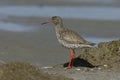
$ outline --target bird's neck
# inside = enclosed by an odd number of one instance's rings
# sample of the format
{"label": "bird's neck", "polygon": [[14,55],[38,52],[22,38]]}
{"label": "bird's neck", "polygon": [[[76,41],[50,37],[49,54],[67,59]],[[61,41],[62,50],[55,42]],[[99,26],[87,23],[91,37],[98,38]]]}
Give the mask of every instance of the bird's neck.
{"label": "bird's neck", "polygon": [[58,31],[63,29],[64,28],[63,23],[61,23],[56,25],[55,24],[55,29]]}
{"label": "bird's neck", "polygon": [[63,24],[58,24],[56,25],[55,26],[55,31],[58,33],[63,30],[64,27]]}
{"label": "bird's neck", "polygon": [[54,25],[57,26],[63,27],[63,22],[61,21],[57,23]]}

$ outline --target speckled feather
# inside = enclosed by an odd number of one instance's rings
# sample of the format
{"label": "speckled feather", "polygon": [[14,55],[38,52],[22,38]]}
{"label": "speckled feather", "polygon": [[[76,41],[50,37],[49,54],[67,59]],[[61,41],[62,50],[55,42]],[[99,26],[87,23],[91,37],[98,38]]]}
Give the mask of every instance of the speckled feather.
{"label": "speckled feather", "polygon": [[60,36],[60,38],[64,40],[69,43],[76,44],[82,44],[87,42],[80,36],[80,35],[73,31],[69,29],[64,27],[64,29],[63,30],[59,32]]}
{"label": "speckled feather", "polygon": [[92,43],[89,42],[82,38],[79,34],[74,31],[71,31],[73,30],[66,28],[68,27],[62,27],[58,25],[56,26],[55,27],[56,31],[56,35],[59,42],[64,46],[68,48],[76,48],[81,47],[79,48],[86,47],[92,47]]}

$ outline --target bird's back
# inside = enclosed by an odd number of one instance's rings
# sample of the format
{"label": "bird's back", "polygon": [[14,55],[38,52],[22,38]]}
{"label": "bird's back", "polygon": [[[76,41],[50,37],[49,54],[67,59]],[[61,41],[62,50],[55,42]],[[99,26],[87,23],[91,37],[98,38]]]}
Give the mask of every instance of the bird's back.
{"label": "bird's back", "polygon": [[68,47],[73,45],[73,46],[77,45],[77,47],[78,47],[83,44],[86,45],[93,46],[93,43],[91,43],[87,41],[83,38],[76,32],[72,30],[67,28],[68,27],[61,27],[61,30],[60,28],[56,28],[56,32],[58,39],[58,41],[64,45],[64,46],[68,46]]}

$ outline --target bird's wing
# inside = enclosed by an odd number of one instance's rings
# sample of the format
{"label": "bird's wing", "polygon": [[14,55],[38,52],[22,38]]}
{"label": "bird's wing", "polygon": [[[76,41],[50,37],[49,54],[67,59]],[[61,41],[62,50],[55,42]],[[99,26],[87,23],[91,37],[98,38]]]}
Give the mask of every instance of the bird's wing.
{"label": "bird's wing", "polygon": [[70,43],[77,44],[81,44],[86,43],[86,40],[85,40],[77,33],[67,28],[64,29],[64,30],[60,32],[61,36],[60,34],[61,39],[62,39],[67,42]]}

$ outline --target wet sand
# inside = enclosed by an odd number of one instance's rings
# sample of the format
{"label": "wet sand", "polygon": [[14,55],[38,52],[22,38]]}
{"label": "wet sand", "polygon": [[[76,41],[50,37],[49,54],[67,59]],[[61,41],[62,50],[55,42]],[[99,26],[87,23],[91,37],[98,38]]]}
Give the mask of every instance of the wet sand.
{"label": "wet sand", "polygon": [[60,65],[52,68],[43,68],[41,69],[45,71],[44,72],[55,75],[60,75],[70,78],[74,80],[119,80],[120,79],[119,74],[120,76],[120,72],[116,72],[108,70],[103,70],[99,68],[89,68],[81,67],[73,68],[69,70],[64,68],[64,70]]}

